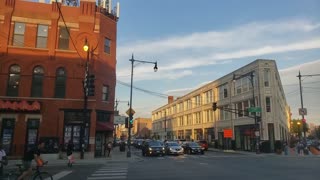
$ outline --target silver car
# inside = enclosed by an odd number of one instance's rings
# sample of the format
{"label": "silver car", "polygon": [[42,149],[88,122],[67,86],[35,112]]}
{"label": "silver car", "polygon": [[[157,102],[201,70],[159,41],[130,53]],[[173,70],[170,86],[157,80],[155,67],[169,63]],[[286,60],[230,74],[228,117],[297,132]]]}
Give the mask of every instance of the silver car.
{"label": "silver car", "polygon": [[184,154],[184,149],[176,142],[166,142],[165,145],[165,150],[166,154],[170,154],[177,155]]}

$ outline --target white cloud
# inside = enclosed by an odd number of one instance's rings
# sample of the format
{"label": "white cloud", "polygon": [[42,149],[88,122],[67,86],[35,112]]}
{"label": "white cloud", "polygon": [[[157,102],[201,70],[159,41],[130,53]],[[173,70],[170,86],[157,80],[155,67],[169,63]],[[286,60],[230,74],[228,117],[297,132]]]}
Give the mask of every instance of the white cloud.
{"label": "white cloud", "polygon": [[[164,74],[178,74],[174,72],[179,69],[188,69],[220,63],[233,59],[250,57],[271,54],[306,50],[320,48],[320,23],[307,20],[295,19],[293,20],[285,20],[270,22],[255,22],[234,27],[224,31],[219,31],[197,32],[188,35],[180,36],[173,36],[163,39],[145,40],[119,45],[118,52],[118,66],[117,73],[119,77],[128,75],[130,71],[130,67],[127,61],[131,56],[131,52],[139,56],[137,59],[147,60],[150,59],[158,59],[159,72],[164,72]],[[138,80],[149,79],[151,77],[156,78],[157,76],[149,74],[154,70],[143,66],[139,66],[134,69],[135,75],[139,76]],[[172,76],[160,76],[164,79],[169,79],[173,77]]]}

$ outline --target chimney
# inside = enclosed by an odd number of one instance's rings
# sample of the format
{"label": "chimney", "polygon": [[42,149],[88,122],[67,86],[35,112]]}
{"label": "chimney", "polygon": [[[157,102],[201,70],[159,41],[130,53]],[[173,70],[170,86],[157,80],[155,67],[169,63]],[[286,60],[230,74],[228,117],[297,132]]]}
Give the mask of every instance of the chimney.
{"label": "chimney", "polygon": [[174,97],[172,96],[168,96],[168,104],[172,103],[174,101]]}

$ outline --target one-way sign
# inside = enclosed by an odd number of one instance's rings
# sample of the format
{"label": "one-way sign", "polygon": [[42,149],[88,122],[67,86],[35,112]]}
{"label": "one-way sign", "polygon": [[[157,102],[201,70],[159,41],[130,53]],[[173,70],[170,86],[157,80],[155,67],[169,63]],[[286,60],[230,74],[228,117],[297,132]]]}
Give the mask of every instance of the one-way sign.
{"label": "one-way sign", "polygon": [[299,108],[299,115],[307,115],[307,109],[305,108]]}

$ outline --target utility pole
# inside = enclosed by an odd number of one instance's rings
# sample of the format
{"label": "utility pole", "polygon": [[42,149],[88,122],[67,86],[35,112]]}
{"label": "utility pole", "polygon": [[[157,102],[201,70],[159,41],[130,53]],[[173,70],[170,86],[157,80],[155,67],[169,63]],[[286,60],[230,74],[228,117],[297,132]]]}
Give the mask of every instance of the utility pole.
{"label": "utility pole", "polygon": [[[320,74],[306,75],[301,75],[301,73],[299,70],[299,75],[297,76],[299,79],[300,94],[301,102],[301,107],[302,111],[304,109],[303,102],[302,86],[301,83],[301,77],[307,77],[320,76]],[[304,138],[306,138],[306,121],[304,117],[305,113],[301,113],[302,118],[302,122],[303,134]]]}
{"label": "utility pole", "polygon": [[167,124],[166,120],[167,122],[166,115],[166,109],[165,112],[165,117],[164,121],[165,129],[165,140],[167,140]]}

